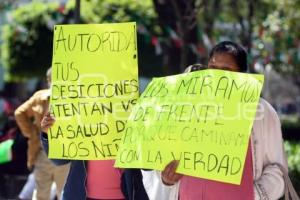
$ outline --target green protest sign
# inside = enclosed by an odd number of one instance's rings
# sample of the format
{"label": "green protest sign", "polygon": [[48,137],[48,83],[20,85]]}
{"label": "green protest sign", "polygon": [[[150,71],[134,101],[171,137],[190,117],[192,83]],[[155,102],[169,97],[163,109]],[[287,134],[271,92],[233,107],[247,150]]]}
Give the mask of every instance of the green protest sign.
{"label": "green protest sign", "polygon": [[118,149],[118,144],[127,119],[132,107],[138,97],[137,45],[136,38],[136,23],[117,23],[113,24],[55,25],[53,48],[52,73],[52,79],[50,105],[50,111],[55,117],[55,124],[48,130],[49,146],[49,158],[85,160],[97,160],[114,159]]}
{"label": "green protest sign", "polygon": [[258,75],[217,70],[203,70],[201,71],[155,79],[150,83],[138,101],[129,118],[124,131],[116,161],[116,166],[123,168],[145,168],[162,170],[171,160],[179,160],[178,173],[236,184],[240,184],[250,135],[263,83],[263,75]]}
{"label": "green protest sign", "polygon": [[0,164],[2,163],[6,163],[11,161],[12,159],[12,146],[14,142],[14,140],[10,139],[7,140],[0,143]]}

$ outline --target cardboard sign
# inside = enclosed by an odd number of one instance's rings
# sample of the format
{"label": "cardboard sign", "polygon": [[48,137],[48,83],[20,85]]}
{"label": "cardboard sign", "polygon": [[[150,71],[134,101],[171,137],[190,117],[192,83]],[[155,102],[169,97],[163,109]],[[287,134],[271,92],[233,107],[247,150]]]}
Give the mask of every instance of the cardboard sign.
{"label": "cardboard sign", "polygon": [[89,160],[100,160],[113,159],[116,155],[119,143],[124,126],[133,105],[138,97],[137,45],[136,36],[136,23],[117,23],[115,24],[64,25],[55,26],[53,47],[52,78],[50,105],[50,111],[55,117],[56,121],[53,127],[48,131],[49,145],[49,158]]}
{"label": "cardboard sign", "polygon": [[187,175],[236,184],[240,184],[250,135],[263,83],[263,76],[250,74],[209,69],[191,73],[154,79],[148,86],[131,113],[123,135],[116,161],[116,166],[124,168],[145,168],[161,170],[172,160],[179,160],[179,166],[177,172]]}

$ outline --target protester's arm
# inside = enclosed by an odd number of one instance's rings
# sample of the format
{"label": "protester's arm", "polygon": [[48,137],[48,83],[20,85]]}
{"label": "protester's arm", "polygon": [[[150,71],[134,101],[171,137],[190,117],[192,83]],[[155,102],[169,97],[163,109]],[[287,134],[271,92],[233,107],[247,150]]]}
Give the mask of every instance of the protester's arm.
{"label": "protester's arm", "polygon": [[161,173],[160,171],[154,170],[149,171],[141,170],[142,171],[143,181],[144,187],[148,196],[150,200],[162,200],[160,199],[167,200],[174,200],[178,199],[179,183],[180,182],[178,182],[173,185],[166,185],[162,182]]}
{"label": "protester's arm", "polygon": [[[47,112],[43,118],[41,122],[41,127],[42,133],[40,134],[41,136],[41,140],[43,148],[45,151],[48,156],[49,146],[48,137],[47,133],[49,128],[53,125],[55,121],[54,117],[51,116],[49,112]],[[50,159],[54,164],[58,165],[62,165],[66,164],[70,162],[70,160],[56,159]]]}
{"label": "protester's arm", "polygon": [[166,166],[162,172],[156,171],[157,170],[147,171],[142,172],[143,176],[143,180],[144,186],[150,200],[158,200],[162,199],[167,200],[171,200],[178,199],[178,195],[180,179],[181,179],[183,175],[176,173],[177,168],[179,164],[179,161],[174,160],[169,163]]}
{"label": "protester's arm", "polygon": [[33,123],[32,119],[31,119],[33,116],[33,112],[32,108],[35,103],[36,99],[36,97],[35,95],[33,96],[16,109],[15,114],[15,118],[18,125],[22,133],[25,137],[30,138],[32,133],[36,130],[37,132],[36,127]]}
{"label": "protester's arm", "polygon": [[161,173],[161,179],[164,184],[170,186],[176,184],[181,179],[183,175],[178,173],[176,173],[177,168],[179,164],[179,161],[175,160],[174,160],[169,163],[168,163],[164,169]]}
{"label": "protester's arm", "polygon": [[[47,135],[47,134],[43,132],[39,135],[41,135],[41,140],[43,148],[45,151],[48,156],[49,146]],[[71,160],[55,159],[49,159],[56,165],[64,165],[69,163],[70,161]]]}
{"label": "protester's arm", "polygon": [[283,195],[284,191],[284,183],[283,174],[277,164],[284,166],[287,170],[287,164],[283,148],[283,143],[282,138],[281,127],[279,119],[274,109],[265,101],[264,111],[263,134],[264,144],[264,150],[263,167],[263,171],[261,177],[257,180],[254,183],[255,199],[258,200],[272,200],[279,199]]}

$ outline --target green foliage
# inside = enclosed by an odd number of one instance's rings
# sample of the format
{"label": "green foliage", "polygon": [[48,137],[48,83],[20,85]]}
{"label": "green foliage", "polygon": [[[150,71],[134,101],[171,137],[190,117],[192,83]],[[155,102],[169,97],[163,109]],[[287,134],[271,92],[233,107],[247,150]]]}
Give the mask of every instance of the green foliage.
{"label": "green foliage", "polygon": [[285,147],[286,153],[288,157],[288,161],[289,169],[292,171],[297,171],[300,175],[300,142],[294,141],[285,141],[284,145]]}
{"label": "green foliage", "polygon": [[51,65],[52,43],[52,30],[54,22],[61,22],[66,14],[58,12],[60,6],[56,3],[51,3],[47,4],[36,2],[33,3],[27,4],[15,10],[11,13],[12,21],[11,23],[5,25],[2,30],[3,36],[2,35],[1,56],[4,67],[7,69],[6,80],[21,80],[28,77],[44,75],[46,69]]}
{"label": "green foliage", "polygon": [[300,26],[299,22],[300,18],[300,14],[298,11],[300,7],[300,1],[289,0],[285,1],[277,0],[273,1],[269,1],[265,0],[265,5],[269,5],[269,9],[264,10],[262,9],[258,9],[259,13],[265,12],[262,23],[256,23],[256,29],[257,35],[255,48],[259,51],[260,56],[268,59],[268,61],[273,65],[276,70],[282,73],[291,74],[295,75],[300,73],[300,57],[299,46],[300,44],[298,39],[300,36],[299,32]]}
{"label": "green foliage", "polygon": [[[134,0],[108,0],[104,1],[94,0],[88,1],[82,1],[81,10],[81,14],[84,21],[88,23],[97,23],[122,22],[135,21],[144,25],[148,26],[148,28],[156,27],[154,23],[156,14],[155,14],[151,0],[140,1]],[[73,7],[74,1],[70,1],[67,7]]]}
{"label": "green foliage", "polygon": [[295,114],[293,115],[291,114],[286,116],[282,117],[282,115],[280,120],[282,125],[282,129],[296,129],[300,130],[300,120],[299,115]]}
{"label": "green foliage", "polygon": [[[7,69],[6,80],[10,81],[15,80],[22,80],[31,77],[44,76],[46,69],[51,66],[52,52],[53,27],[55,24],[74,23],[73,15],[74,5],[74,1],[69,1],[66,6],[62,6],[57,3],[43,3],[35,1],[18,8],[11,13],[12,18],[12,22],[4,26],[2,32],[1,59],[5,68]],[[81,23],[103,23],[136,21],[138,25],[143,26],[146,31],[138,34],[139,50],[139,64],[141,67],[141,73],[151,76],[160,74],[160,70],[153,70],[152,66],[161,66],[161,58],[155,55],[155,51],[154,46],[150,44],[152,34],[159,35],[161,30],[156,24],[156,19],[151,0],[142,1],[130,0],[110,0],[106,1],[96,0],[81,1]]]}
{"label": "green foliage", "polygon": [[[279,71],[296,75],[300,73],[300,45],[299,41],[300,33],[300,11],[300,1],[288,0],[257,0],[253,6],[253,15],[251,19],[253,26],[250,32],[249,25],[249,1],[235,0],[213,1],[196,0],[197,8],[197,26],[199,43],[194,45],[201,58],[205,58],[209,47],[203,39],[205,33],[213,44],[224,39],[230,39],[234,41],[238,41],[251,48],[250,61],[256,60],[264,65],[270,63]],[[44,75],[45,69],[51,65],[52,43],[52,26],[57,23],[73,23],[74,0],[69,0],[63,11],[58,3],[40,3],[36,0],[17,9],[12,12],[12,21],[2,29],[2,35],[1,56],[3,64],[7,69],[7,80],[19,79]],[[163,46],[163,50],[174,41],[169,39],[173,36],[162,30],[168,28],[159,25],[157,17],[152,0],[81,0],[81,16],[82,23],[103,23],[136,21],[138,25],[138,37],[139,67],[141,75],[152,76],[162,75],[162,57],[168,53],[167,51],[160,55],[156,55],[157,46],[150,43],[157,40]],[[181,38],[171,38],[178,42]],[[173,48],[181,52],[180,48]],[[175,66],[163,66],[169,68]]]}
{"label": "green foliage", "polygon": [[[217,0],[208,1],[198,0],[206,5],[201,7],[200,8],[198,14],[199,27],[205,30],[205,27],[210,27],[213,23],[212,33],[207,33],[211,40],[216,42],[225,38],[243,43],[247,48],[251,45],[251,59],[260,61],[264,65],[271,63],[276,71],[287,74],[297,76],[300,72],[300,45],[299,41],[300,35],[300,12],[298,11],[300,8],[300,0],[288,0],[284,1],[280,0],[257,0],[253,5],[253,14],[251,19],[252,27],[252,32],[249,28],[249,5],[251,1],[237,0],[233,0],[215,1]],[[244,42],[250,38],[252,40],[250,45]],[[249,35],[251,32],[251,38]]]}
{"label": "green foliage", "polygon": [[294,186],[299,195],[300,191],[300,142],[298,141],[285,141],[284,145],[288,159],[289,173]]}
{"label": "green foliage", "polygon": [[[300,71],[299,69],[300,65],[298,54],[298,42],[297,38],[300,36],[299,31],[300,27],[299,23],[300,17],[298,10],[300,6],[299,1],[277,1],[276,4],[276,9],[269,13],[269,14],[264,21],[263,24],[264,33],[261,39],[264,45],[273,44],[274,52],[273,58],[271,61],[274,65],[277,70],[281,72],[292,73],[299,73]],[[268,55],[268,48],[262,48],[261,52]]]}
{"label": "green foliage", "polygon": [[[137,41],[138,39],[138,51],[139,72],[141,75],[150,77],[162,75],[162,55],[156,55],[155,51],[155,47],[151,43],[152,37],[161,35],[162,31],[160,27],[157,22],[157,17],[153,7],[152,0],[104,0],[106,1],[98,0],[92,0],[88,1],[81,1],[81,15],[83,23],[106,23],[127,22],[132,21],[137,22],[138,26]],[[69,1],[67,8],[71,8],[74,7],[74,1]],[[139,29],[143,29],[140,32]]]}

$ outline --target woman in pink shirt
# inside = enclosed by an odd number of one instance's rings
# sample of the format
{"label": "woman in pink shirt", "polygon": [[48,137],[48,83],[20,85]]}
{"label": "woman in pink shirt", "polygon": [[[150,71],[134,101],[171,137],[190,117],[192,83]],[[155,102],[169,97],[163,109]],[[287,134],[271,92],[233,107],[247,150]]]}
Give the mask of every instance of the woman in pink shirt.
{"label": "woman in pink shirt", "polygon": [[[114,168],[114,160],[89,161],[77,160],[66,160],[52,159],[53,162],[58,165],[62,165],[67,163],[71,163],[69,173],[63,190],[62,199],[65,200],[86,200],[124,200],[125,198],[121,190],[121,178],[122,172],[118,169]],[[49,113],[45,115],[41,123],[42,130],[43,132],[41,138],[43,146],[46,152],[48,152],[48,143],[47,132],[48,128],[54,124],[55,119]]]}
{"label": "woman in pink shirt", "polygon": [[[63,190],[62,197],[63,200],[112,200],[135,199],[148,200],[147,194],[143,186],[140,171],[133,169],[127,169],[122,172],[121,170],[114,168],[114,160],[93,161],[73,160],[67,160],[51,159],[57,165],[62,165],[70,162],[70,170]],[[41,139],[44,150],[48,153],[48,143],[47,130],[54,124],[55,120],[49,113],[43,117],[41,124],[42,130]]]}
{"label": "woman in pink shirt", "polygon": [[[247,199],[245,200],[263,199],[274,200],[279,198],[282,196],[284,189],[284,185],[283,174],[277,164],[282,165],[286,168],[285,157],[284,159],[282,146],[269,146],[267,145],[268,141],[256,140],[255,143],[265,143],[267,147],[273,150],[267,149],[263,151],[272,151],[278,153],[271,157],[263,157],[264,161],[261,164],[265,166],[255,166],[259,161],[254,162],[251,158],[258,159],[255,157],[256,153],[252,151],[252,135],[248,147],[244,169],[241,182],[241,185],[235,185],[202,179],[189,176],[184,176],[175,172],[179,162],[175,161],[170,162],[161,173],[161,179],[165,185],[171,186],[180,181],[178,192],[179,199],[182,200],[228,200],[226,199],[234,200]],[[247,72],[247,55],[245,50],[239,45],[229,41],[225,41],[218,44],[213,48],[209,56],[208,68],[226,70],[240,72]],[[277,138],[275,131],[273,137],[280,143],[282,144],[281,131]],[[280,122],[274,118],[273,128],[280,126]],[[256,177],[256,181],[254,179],[253,171],[257,174],[261,173],[261,177]],[[264,171],[259,172],[260,168]],[[272,132],[271,128],[269,131]]]}
{"label": "woman in pink shirt", "polygon": [[87,166],[87,172],[88,170],[86,183],[87,195],[88,199],[94,200],[102,199],[117,200],[125,199],[120,187],[121,185],[121,170],[114,168],[114,160],[105,160],[101,161],[88,161]]}

